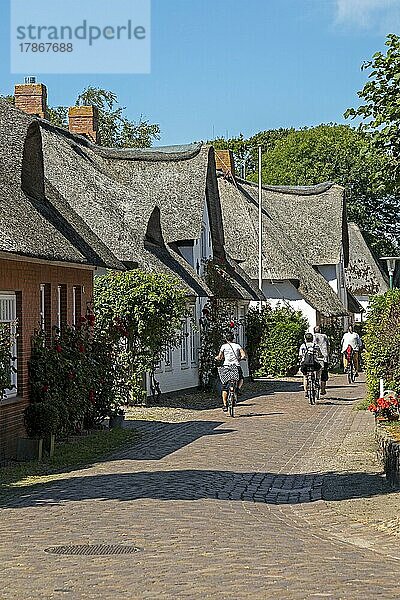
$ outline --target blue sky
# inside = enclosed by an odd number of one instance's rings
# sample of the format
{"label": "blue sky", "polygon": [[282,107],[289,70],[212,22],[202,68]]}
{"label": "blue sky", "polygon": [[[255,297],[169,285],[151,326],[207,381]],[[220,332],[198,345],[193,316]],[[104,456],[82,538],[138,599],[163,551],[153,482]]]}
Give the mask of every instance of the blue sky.
{"label": "blue sky", "polygon": [[[151,121],[159,123],[162,133],[160,144],[177,144],[209,139],[213,136],[233,136],[242,132],[247,136],[264,129],[293,126],[297,127],[325,122],[343,122],[343,113],[346,108],[357,104],[357,91],[364,85],[366,74],[360,72],[361,63],[370,58],[375,51],[383,49],[386,33],[400,33],[400,0],[152,0],[152,66],[150,75],[43,75],[31,72],[48,87],[49,103],[54,106],[74,104],[77,94],[88,84],[106,88],[116,92],[129,117],[136,120],[142,114]],[[0,64],[0,94],[11,93],[14,85],[22,80],[22,76],[9,74],[9,27],[8,0],[0,0],[2,8],[0,20],[0,46],[3,59]]]}

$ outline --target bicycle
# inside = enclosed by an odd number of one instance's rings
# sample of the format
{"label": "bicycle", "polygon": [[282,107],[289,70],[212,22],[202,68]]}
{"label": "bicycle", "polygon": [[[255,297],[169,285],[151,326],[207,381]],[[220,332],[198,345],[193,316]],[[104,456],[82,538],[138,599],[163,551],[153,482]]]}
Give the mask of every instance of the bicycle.
{"label": "bicycle", "polygon": [[316,370],[308,370],[306,375],[307,383],[307,397],[311,405],[315,405],[317,400],[319,400],[320,394],[320,384],[318,375]]}
{"label": "bicycle", "polygon": [[348,363],[345,371],[347,374],[348,383],[352,385],[355,381],[355,374],[354,355],[354,351],[352,348],[350,352],[349,353],[346,349],[345,355],[346,353],[347,363]]}
{"label": "bicycle", "polygon": [[218,371],[221,382],[224,385],[229,384],[228,392],[227,397],[227,403],[228,413],[230,417],[234,417],[234,412],[235,406],[237,402],[237,388],[239,380],[239,371],[236,365],[226,366],[218,367]]}

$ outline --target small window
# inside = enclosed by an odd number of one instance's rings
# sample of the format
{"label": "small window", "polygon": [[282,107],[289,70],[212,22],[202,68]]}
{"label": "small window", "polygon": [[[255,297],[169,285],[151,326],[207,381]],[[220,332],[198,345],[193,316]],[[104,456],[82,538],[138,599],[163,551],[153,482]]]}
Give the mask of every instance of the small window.
{"label": "small window", "polygon": [[186,319],[182,321],[181,342],[181,365],[185,367],[188,363],[188,324],[187,319]]}
{"label": "small window", "polygon": [[57,292],[57,325],[61,333],[67,321],[67,286],[63,284],[58,285]]}
{"label": "small window", "polygon": [[82,308],[82,290],[81,286],[74,286],[72,289],[72,322],[73,326],[77,325],[82,314],[81,312]]}
{"label": "small window", "polygon": [[165,370],[168,371],[172,370],[172,366],[173,356],[172,347],[170,346],[168,346],[165,351],[164,358]]}
{"label": "small window", "polygon": [[0,390],[0,401],[4,396],[9,398],[17,396],[17,337],[16,302],[16,298],[15,294],[0,294],[0,323],[2,331],[10,338],[10,353],[11,357],[10,362],[10,387],[2,390]]}
{"label": "small window", "polygon": [[190,341],[191,343],[190,347],[191,365],[197,365],[198,349],[198,332],[196,329],[196,307],[192,305],[191,309],[190,328]]}
{"label": "small window", "polygon": [[39,298],[39,324],[40,328],[45,334],[48,341],[51,335],[51,286],[48,282],[40,285]]}

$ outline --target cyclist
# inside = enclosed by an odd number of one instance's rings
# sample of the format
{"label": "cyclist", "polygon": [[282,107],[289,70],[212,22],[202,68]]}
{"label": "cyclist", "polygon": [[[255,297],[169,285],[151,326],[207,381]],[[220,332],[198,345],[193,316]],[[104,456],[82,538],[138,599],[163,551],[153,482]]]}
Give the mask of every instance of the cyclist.
{"label": "cyclist", "polygon": [[[224,360],[223,366],[228,367],[232,365],[236,365],[238,369],[239,373],[238,389],[240,390],[243,384],[243,372],[240,365],[240,361],[246,359],[246,353],[240,345],[234,342],[234,335],[232,332],[228,332],[225,337],[225,343],[221,346],[219,354],[214,358],[219,361]],[[229,382],[222,385],[222,391],[223,411],[227,413],[227,400],[229,388]]]}
{"label": "cyclist", "polygon": [[304,342],[300,347],[299,351],[300,369],[303,374],[304,395],[307,399],[307,372],[311,370],[316,372],[317,378],[320,381],[321,372],[321,368],[324,358],[321,349],[314,341],[314,337],[312,333],[305,333]]}
{"label": "cyclist", "polygon": [[345,372],[347,370],[349,362],[349,357],[353,352],[353,357],[355,372],[355,377],[358,377],[359,363],[359,352],[362,346],[361,338],[359,337],[358,333],[354,332],[352,325],[348,325],[348,330],[343,336],[341,342],[341,350],[343,358],[343,364]]}
{"label": "cyclist", "polygon": [[329,377],[328,373],[329,359],[330,344],[329,339],[326,334],[320,332],[320,326],[314,326],[314,340],[315,344],[319,346],[321,350],[323,357],[323,364],[321,372],[321,395],[326,395],[326,385]]}

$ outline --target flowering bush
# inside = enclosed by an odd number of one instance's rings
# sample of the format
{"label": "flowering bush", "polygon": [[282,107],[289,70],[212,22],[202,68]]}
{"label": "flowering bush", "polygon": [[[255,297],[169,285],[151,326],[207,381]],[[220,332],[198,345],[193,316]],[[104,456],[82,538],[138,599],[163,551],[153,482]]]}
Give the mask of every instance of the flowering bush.
{"label": "flowering bush", "polygon": [[390,419],[392,419],[399,415],[399,403],[394,395],[386,395],[375,400],[368,406],[368,410],[374,413],[375,417],[384,417]]}
{"label": "flowering bush", "polygon": [[[78,327],[65,326],[62,333],[55,327],[49,344],[45,345],[45,334],[37,331],[32,340],[32,352],[29,367],[31,398],[32,403],[50,404],[58,410],[58,419],[57,433],[69,433],[96,426],[115,409],[116,401],[114,391],[115,365],[113,344],[108,337],[95,329],[93,315],[81,318]],[[32,422],[36,413],[31,407],[26,417]],[[32,423],[30,428],[34,430],[36,424]]]}

